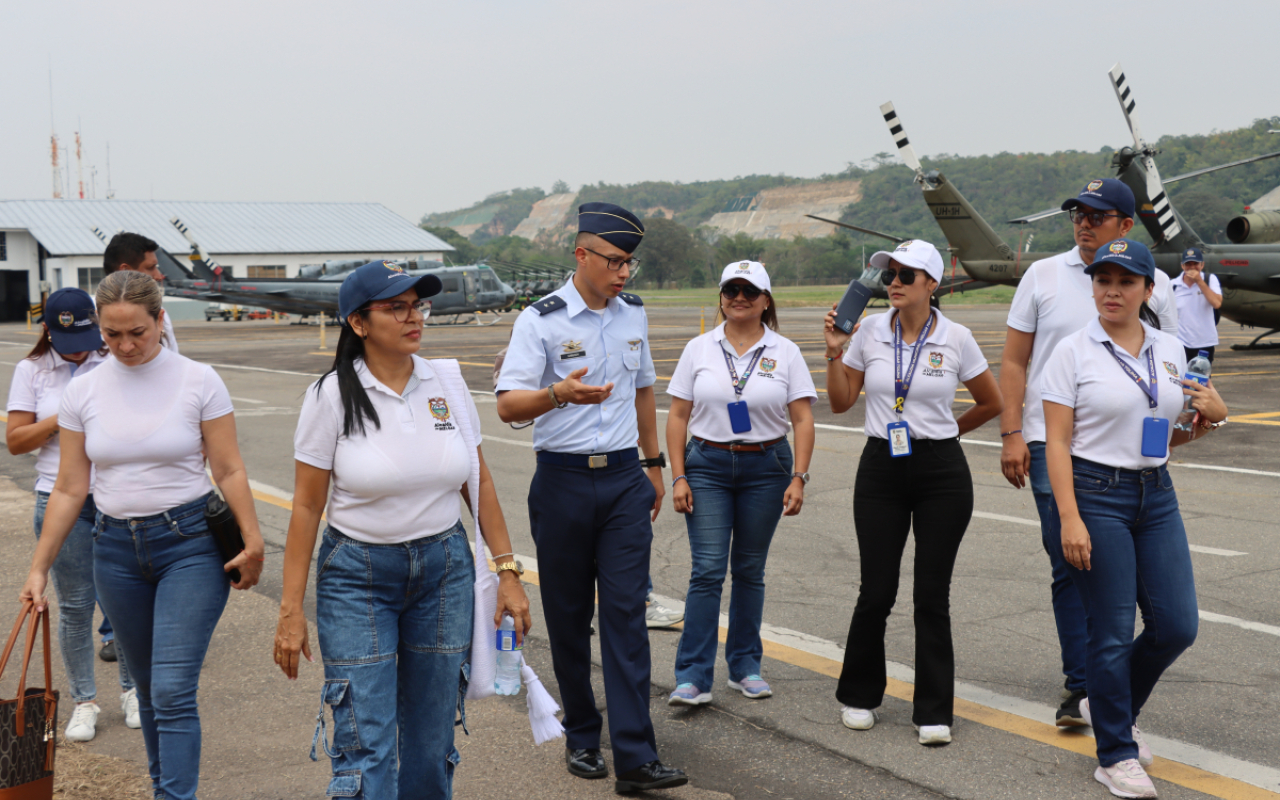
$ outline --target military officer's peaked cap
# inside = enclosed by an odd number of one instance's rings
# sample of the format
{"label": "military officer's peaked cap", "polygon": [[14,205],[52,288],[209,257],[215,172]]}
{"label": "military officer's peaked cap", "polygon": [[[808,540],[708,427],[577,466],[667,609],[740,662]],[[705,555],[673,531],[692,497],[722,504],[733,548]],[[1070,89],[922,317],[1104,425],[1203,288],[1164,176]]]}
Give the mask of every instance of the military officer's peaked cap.
{"label": "military officer's peaked cap", "polygon": [[634,253],[641,243],[644,232],[644,227],[640,220],[631,212],[615,204],[599,202],[585,203],[579,207],[579,232],[591,233],[599,236],[611,244],[628,253]]}

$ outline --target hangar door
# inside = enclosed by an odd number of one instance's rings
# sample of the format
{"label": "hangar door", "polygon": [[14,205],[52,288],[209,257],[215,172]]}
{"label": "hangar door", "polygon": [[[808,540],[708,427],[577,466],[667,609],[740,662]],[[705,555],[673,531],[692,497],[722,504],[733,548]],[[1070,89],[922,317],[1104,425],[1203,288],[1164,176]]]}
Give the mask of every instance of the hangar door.
{"label": "hangar door", "polygon": [[0,270],[0,322],[16,322],[25,321],[29,305],[28,271],[24,270]]}

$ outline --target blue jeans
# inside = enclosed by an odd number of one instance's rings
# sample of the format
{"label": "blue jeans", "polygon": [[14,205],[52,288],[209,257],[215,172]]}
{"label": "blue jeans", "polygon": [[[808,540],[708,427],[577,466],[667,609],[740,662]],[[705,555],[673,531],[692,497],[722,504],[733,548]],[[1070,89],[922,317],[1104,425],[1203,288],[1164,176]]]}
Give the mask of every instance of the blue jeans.
{"label": "blue jeans", "polygon": [[[67,673],[72,696],[76,703],[92,702],[97,698],[94,674],[94,644],[92,622],[96,601],[94,577],[93,536],[96,507],[90,494],[57,556],[49,574],[58,600],[59,616],[58,638],[64,666]],[[39,540],[50,493],[37,491],[33,526]],[[119,678],[122,691],[130,691],[134,686],[124,659],[118,658]]]}
{"label": "blue jeans", "polygon": [[[1074,459],[1074,495],[1092,544],[1090,571],[1069,568],[1088,613],[1088,680],[1090,704],[1099,761],[1105,767],[1139,755],[1130,730],[1162,674],[1196,640],[1198,611],[1190,552],[1171,477],[1166,466],[1138,471],[1113,468],[1082,459]],[[1134,639],[1135,605],[1142,612],[1143,632]]]}
{"label": "blue jeans", "polygon": [[101,603],[114,622],[118,653],[126,658],[137,685],[141,723],[155,795],[170,800],[193,800],[197,789],[202,735],[197,702],[200,671],[213,633],[227,601],[230,583],[222,567],[224,562],[203,518],[207,495],[149,518],[120,520],[98,513],[94,533],[94,573]]}
{"label": "blue jeans", "polygon": [[[474,562],[465,530],[460,522],[443,532],[403,543],[379,545],[357,541],[328,526],[316,560],[317,630],[326,673],[315,739],[324,737],[324,706],[331,708],[334,726],[332,742],[322,742],[334,770],[327,796],[380,799],[451,798],[453,772],[460,759],[454,744],[455,718],[465,723],[464,697],[466,693],[474,610]],[[314,740],[310,758],[317,758]]]}
{"label": "blue jeans", "polygon": [[730,680],[739,680],[760,673],[763,650],[760,635],[765,593],[764,572],[770,544],[783,510],[783,498],[792,477],[793,455],[786,439],[759,452],[732,452],[691,440],[686,447],[685,472],[693,497],[693,512],[686,517],[693,566],[686,601],[684,629],[680,638],[675,663],[676,683],[691,683],[706,692],[713,685],[722,591],[727,569],[731,569],[732,585],[725,653]]}
{"label": "blue jeans", "polygon": [[1066,688],[1070,691],[1086,691],[1086,677],[1087,631],[1084,606],[1069,572],[1069,565],[1064,557],[1061,541],[1061,524],[1049,479],[1044,442],[1027,442],[1030,453],[1030,484],[1040,520],[1043,546],[1050,559],[1052,577],[1051,596],[1060,649]]}

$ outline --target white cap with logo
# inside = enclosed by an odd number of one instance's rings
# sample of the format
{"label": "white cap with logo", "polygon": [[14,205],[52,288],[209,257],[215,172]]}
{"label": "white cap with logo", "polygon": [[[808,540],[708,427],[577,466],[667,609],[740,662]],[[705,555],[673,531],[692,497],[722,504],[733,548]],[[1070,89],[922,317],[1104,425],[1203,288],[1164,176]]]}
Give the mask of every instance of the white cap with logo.
{"label": "white cap with logo", "polygon": [[732,263],[724,268],[719,284],[721,288],[732,280],[740,278],[744,279],[756,287],[763,291],[771,292],[771,282],[763,264],[753,261],[745,260]]}
{"label": "white cap with logo", "polygon": [[879,251],[871,256],[870,263],[873,267],[884,269],[888,267],[891,259],[906,267],[924,270],[934,281],[940,281],[943,275],[944,265],[940,253],[933,244],[922,240],[907,240],[899,244],[893,252]]}

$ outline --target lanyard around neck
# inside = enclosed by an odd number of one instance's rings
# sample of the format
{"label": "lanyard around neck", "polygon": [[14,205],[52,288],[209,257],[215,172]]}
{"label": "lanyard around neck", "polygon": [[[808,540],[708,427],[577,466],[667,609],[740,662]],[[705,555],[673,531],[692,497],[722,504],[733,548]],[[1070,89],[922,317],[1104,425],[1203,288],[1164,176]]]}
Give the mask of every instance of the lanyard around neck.
{"label": "lanyard around neck", "polygon": [[736,396],[741,397],[742,393],[753,370],[765,347],[763,343],[756,351],[749,365],[741,378],[737,374],[733,359],[728,352],[722,345],[722,352],[725,358],[729,373],[733,382],[733,386]]}
{"label": "lanyard around neck", "polygon": [[1148,398],[1150,408],[1155,410],[1158,406],[1158,387],[1154,356],[1154,346],[1147,347],[1147,361],[1150,380],[1150,384],[1145,383],[1141,376],[1117,354],[1111,342],[1104,340],[1103,345],[1110,353],[1126,374],[1130,378],[1144,391]]}
{"label": "lanyard around neck", "polygon": [[903,374],[903,363],[902,351],[903,339],[900,315],[895,315],[894,341],[895,355],[895,401],[893,410],[900,415],[904,412],[904,406],[921,352],[925,349],[924,345],[934,323],[935,317],[932,312],[919,333],[906,374]]}

